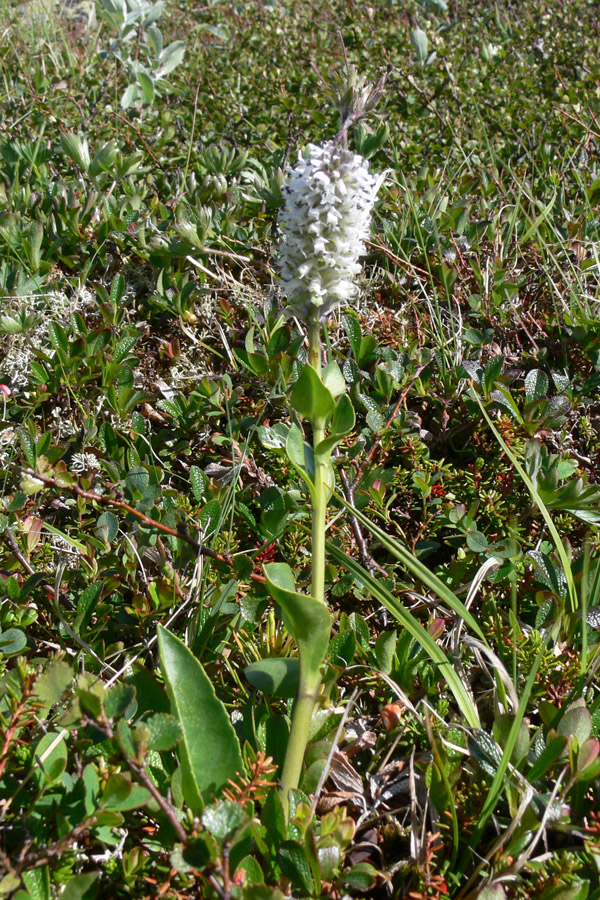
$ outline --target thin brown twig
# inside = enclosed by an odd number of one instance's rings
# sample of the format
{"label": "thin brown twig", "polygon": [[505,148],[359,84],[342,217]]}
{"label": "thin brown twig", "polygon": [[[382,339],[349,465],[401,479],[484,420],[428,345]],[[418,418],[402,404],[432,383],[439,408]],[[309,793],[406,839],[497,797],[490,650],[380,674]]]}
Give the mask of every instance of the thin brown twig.
{"label": "thin brown twig", "polygon": [[[348,517],[359,552],[360,562],[368,571],[372,572],[376,567],[384,574],[388,575],[370,554],[367,541],[364,536],[359,522],[355,515],[349,511]],[[340,467],[339,472],[342,489],[347,503],[351,506],[355,505],[354,487],[350,483],[346,472]]]}
{"label": "thin brown twig", "polygon": [[117,112],[117,118],[124,122],[127,126],[133,130],[138,138],[142,143],[153,161],[163,170],[164,167],[154,153],[138,127],[131,121],[121,114]]}
{"label": "thin brown twig", "polygon": [[[177,816],[174,807],[168,802],[151,780],[143,767],[138,764],[124,754],[124,762],[131,771],[149,791],[167,817],[181,843],[186,844],[188,840],[188,836]],[[101,732],[111,741],[114,737],[114,731],[110,722],[85,717],[82,721],[83,726],[90,726]]]}
{"label": "thin brown twig", "polygon": [[133,761],[128,759],[126,762],[131,771],[136,775],[144,786],[148,789],[167,817],[173,828],[180,842],[184,844],[188,841],[188,836],[176,815],[174,809],[162,795],[143,768],[138,766]]}
{"label": "thin brown twig", "polygon": [[[20,467],[21,472],[37,480],[48,486],[63,491],[71,491],[77,496],[105,506],[111,506],[123,510],[137,518],[150,527],[180,539],[192,546],[199,553],[226,565],[233,567],[233,560],[229,554],[221,554],[194,539],[185,532],[174,529],[146,515],[123,501],[82,489],[78,484],[65,485],[50,477],[43,475],[28,468]],[[250,576],[252,580],[264,583],[265,578],[253,572]]]}
{"label": "thin brown twig", "polygon": [[[424,370],[431,364],[429,362],[420,366],[417,370],[414,377],[401,394],[392,412],[384,426],[384,430],[388,428],[397,416],[402,405],[413,386]],[[380,441],[378,438],[373,444],[367,454],[358,467],[356,475],[351,484],[352,492],[356,489],[366,468],[372,461],[379,447]]]}
{"label": "thin brown twig", "polygon": [[[30,855],[27,851],[25,854],[21,853],[16,861],[16,870],[18,874],[27,869],[38,868],[54,859],[60,859],[68,848],[74,844],[88,831],[93,828],[97,821],[97,817],[94,813],[76,826],[66,835],[48,847],[44,848],[37,853]],[[29,849],[30,844],[25,844],[23,849]]]}
{"label": "thin brown twig", "polygon": [[[393,253],[393,251],[384,244],[373,240],[367,240],[366,245],[381,253],[392,261],[396,265],[402,269],[405,273],[414,275],[422,280],[424,280],[429,277],[429,273],[424,269],[412,263],[410,265]],[[376,235],[381,241],[380,235]]]}
{"label": "thin brown twig", "polygon": [[34,575],[35,571],[29,562],[21,552],[15,539],[12,533],[8,527],[5,527],[3,534],[3,539],[8,545],[12,554],[19,562],[28,573],[30,575]]}
{"label": "thin brown twig", "polygon": [[[33,576],[38,574],[20,550],[14,536],[8,527],[4,531],[2,535],[4,541],[8,546],[12,554],[30,576]],[[44,589],[49,598],[54,599],[55,593],[54,587],[45,580],[40,582],[40,586]]]}

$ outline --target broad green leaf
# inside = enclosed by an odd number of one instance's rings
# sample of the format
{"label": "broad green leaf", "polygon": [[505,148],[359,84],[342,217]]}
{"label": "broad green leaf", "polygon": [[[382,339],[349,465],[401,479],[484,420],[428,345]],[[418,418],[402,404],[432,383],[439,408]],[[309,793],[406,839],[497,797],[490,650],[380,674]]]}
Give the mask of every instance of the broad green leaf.
{"label": "broad green leaf", "polygon": [[40,252],[44,235],[44,228],[42,223],[38,221],[33,221],[30,225],[24,243],[31,268],[34,272],[38,272],[41,264],[41,256]]}
{"label": "broad green leaf", "polygon": [[427,35],[423,30],[418,27],[414,27],[410,33],[410,39],[417,56],[418,62],[422,64],[426,61],[428,54],[428,40]]}
{"label": "broad green leaf", "polygon": [[377,341],[373,335],[368,334],[361,339],[359,356],[356,360],[360,368],[365,368],[374,360],[377,347]]}
{"label": "broad green leaf", "polygon": [[356,314],[347,310],[343,316],[343,323],[355,360],[357,364],[360,357],[361,337],[362,339],[360,323]]}
{"label": "broad green leaf", "polygon": [[195,500],[200,502],[204,496],[209,483],[208,477],[198,466],[190,466],[190,480]]}
{"label": "broad green leaf", "polygon": [[324,604],[310,596],[296,593],[293,572],[286,563],[271,563],[264,566],[264,571],[269,591],[282,608],[283,620],[286,627],[298,645],[301,658],[301,665],[313,674],[318,672],[327,652],[331,627],[331,617],[328,609]]}
{"label": "broad green leaf", "polygon": [[123,362],[127,357],[137,341],[137,336],[129,335],[125,335],[119,342],[115,350],[114,356],[114,360],[117,364]]}
{"label": "broad green leaf", "polygon": [[199,514],[199,519],[202,529],[203,540],[214,536],[219,530],[222,517],[222,512],[221,505],[217,499],[212,499],[203,507]]}
{"label": "broad green leaf", "polygon": [[30,900],[51,900],[50,876],[48,866],[44,865],[27,869],[23,871],[21,876],[26,887],[29,893]]}
{"label": "broad green leaf", "polygon": [[244,673],[249,682],[259,690],[266,694],[271,694],[281,697],[295,697],[298,689],[299,671],[299,660],[295,658],[267,658],[250,664],[245,668]]}
{"label": "broad green leaf", "polygon": [[77,601],[77,610],[76,629],[79,633],[86,630],[99,601],[104,587],[104,582],[100,582],[88,586],[79,597]]}
{"label": "broad green leaf", "polygon": [[[271,789],[268,794],[261,811],[261,822],[266,830],[267,839],[272,848],[279,848],[286,835],[286,828],[284,811],[279,793],[276,789]],[[291,816],[291,803],[290,805],[290,818]]]}
{"label": "broad green leaf", "polygon": [[161,53],[159,57],[160,68],[157,73],[157,78],[163,78],[176,68],[182,62],[185,52],[185,42],[181,40],[176,40],[167,46]]}
{"label": "broad green leaf", "polygon": [[344,872],[342,879],[345,886],[351,889],[353,888],[362,892],[367,891],[375,885],[379,874],[376,868],[368,862],[356,863],[349,871]]}
{"label": "broad green leaf", "polygon": [[289,426],[279,423],[279,427],[272,428],[267,426],[259,426],[257,430],[258,436],[261,443],[266,449],[279,450],[285,448]]}
{"label": "broad green leaf", "polygon": [[57,322],[50,321],[48,324],[48,332],[52,345],[55,350],[61,350],[66,354],[68,354],[69,345],[67,336],[63,328]]}
{"label": "broad green leaf", "polygon": [[82,168],[84,172],[88,171],[90,164],[90,159],[89,146],[85,137],[80,137],[71,132],[61,135],[60,141],[63,151],[78,165]]}
{"label": "broad green leaf", "polygon": [[488,542],[486,537],[483,533],[476,530],[472,530],[467,533],[466,540],[468,547],[473,551],[479,553],[484,553],[488,548]]}
{"label": "broad green leaf", "polygon": [[203,826],[219,841],[224,841],[232,837],[235,832],[247,821],[247,816],[243,808],[240,804],[230,801],[219,801],[205,808],[201,817]]}
{"label": "broad green leaf", "polygon": [[104,709],[106,714],[110,719],[124,717],[128,719],[132,718],[135,714],[137,708],[135,687],[124,683],[117,683],[106,692],[104,703]]}
{"label": "broad green leaf", "polygon": [[561,879],[560,883],[548,887],[540,896],[545,900],[586,900],[590,887],[590,880],[586,881],[576,880],[567,884]]}
{"label": "broad green leaf", "polygon": [[163,36],[157,25],[149,25],[146,29],[146,35],[148,43],[156,57],[158,57],[162,51],[163,47]]}
{"label": "broad green leaf", "polygon": [[377,638],[375,645],[375,656],[378,666],[384,673],[388,674],[392,671],[398,637],[396,630],[392,631],[382,631]]}
{"label": "broad green leaf", "polygon": [[50,707],[61,699],[64,693],[71,685],[73,678],[73,671],[70,665],[64,660],[55,659],[46,667],[40,676],[36,679],[34,691],[36,695],[45,706]]}
{"label": "broad green leaf", "polygon": [[27,646],[27,640],[26,636],[22,630],[17,628],[10,628],[3,632],[0,631],[0,656],[13,656],[18,654]]}
{"label": "broad green leaf", "polygon": [[[248,855],[238,863],[234,879],[236,883],[244,883],[249,886],[252,885],[260,886],[267,891],[272,891],[272,888],[268,888],[263,884],[264,880],[264,875],[259,864],[253,856]],[[284,896],[277,892],[282,900]]]}
{"label": "broad green leaf", "polygon": [[[14,900],[19,900],[19,895],[22,899],[24,892],[22,891],[15,893],[21,884],[21,879],[14,871],[10,871],[0,878],[0,897],[5,897],[10,896]],[[29,899],[29,895],[26,895]]]}
{"label": "broad green leaf", "polygon": [[354,631],[350,630],[346,630],[334,635],[331,639],[328,650],[328,658],[334,665],[345,667],[349,666],[353,661],[356,650],[356,636]]}
{"label": "broad green leaf", "polygon": [[216,696],[213,685],[200,663],[182,641],[159,624],[158,631],[160,659],[173,714],[177,716],[182,728],[182,739],[177,747],[182,769],[184,798],[194,813],[200,812],[208,798],[218,790],[243,767],[238,738],[223,703]]}
{"label": "broad green leaf", "polygon": [[94,764],[89,763],[83,768],[82,781],[84,792],[84,802],[86,814],[91,815],[96,808],[97,803],[100,792],[100,781]]}
{"label": "broad green leaf", "polygon": [[321,441],[315,449],[316,455],[322,458],[332,450],[340,441],[345,436],[354,428],[355,422],[355,414],[353,405],[347,395],[341,395],[337,401],[331,424],[331,436]]}
{"label": "broad green leaf", "polygon": [[35,747],[33,769],[34,778],[40,786],[58,781],[66,770],[68,755],[66,743],[57,733],[50,732],[44,735]]}
{"label": "broad green leaf", "polygon": [[123,109],[128,109],[133,106],[136,102],[142,98],[142,94],[141,87],[136,83],[128,85],[121,98],[120,104]]}
{"label": "broad green leaf", "polygon": [[337,362],[334,360],[322,369],[321,376],[322,382],[334,398],[346,393],[346,382]]}
{"label": "broad green leaf", "polygon": [[483,386],[487,396],[496,380],[501,373],[504,363],[504,357],[501,355],[497,355],[490,360],[486,366],[483,381]]}
{"label": "broad green leaf", "polygon": [[155,96],[155,92],[154,83],[151,77],[144,71],[140,70],[137,74],[138,81],[142,89],[145,102],[149,105],[153,103]]}
{"label": "broad green leaf", "polygon": [[590,735],[592,731],[592,717],[583,698],[580,698],[568,706],[567,710],[562,716],[557,726],[557,733],[567,737],[576,736],[580,747]]}
{"label": "broad green leaf", "polygon": [[93,900],[96,896],[98,892],[98,881],[100,874],[99,870],[96,872],[90,872],[77,875],[69,881],[61,895],[61,900]]}
{"label": "broad green leaf", "polygon": [[286,452],[289,459],[293,466],[305,481],[311,490],[314,488],[314,476],[315,472],[314,455],[312,448],[304,441],[302,433],[299,427],[294,422],[289,429],[286,441]]}
{"label": "broad green leaf", "polygon": [[548,376],[542,370],[534,369],[527,374],[525,381],[525,389],[526,401],[529,403],[539,399],[547,395],[549,384]]}
{"label": "broad green leaf", "polygon": [[301,416],[313,423],[317,421],[325,422],[332,412],[334,407],[334,399],[330,390],[326,387],[316,371],[311,365],[307,364],[303,369],[298,379],[293,386],[290,398],[290,402],[293,408]]}
{"label": "broad green leaf", "polygon": [[[279,889],[261,884],[254,884],[243,889],[243,900],[285,900],[284,894]],[[240,864],[240,869],[242,868],[242,864]]]}
{"label": "broad green leaf", "polygon": [[301,844],[295,841],[287,840],[281,846],[277,854],[277,859],[283,873],[291,881],[293,886],[308,894],[312,894],[314,889],[314,882],[306,850]]}
{"label": "broad green leaf", "polygon": [[119,527],[119,521],[116,515],[110,511],[105,511],[99,517],[94,532],[97,537],[108,545],[110,545],[117,535]]}
{"label": "broad green leaf", "polygon": [[100,798],[101,806],[112,811],[125,811],[135,809],[145,804],[151,797],[150,792],[143,786],[132,783],[130,776],[124,774],[116,773],[109,776],[103,793]]}
{"label": "broad green leaf", "polygon": [[176,717],[159,711],[145,720],[144,724],[150,731],[151,735],[148,744],[150,749],[158,751],[165,751],[170,749],[176,745],[181,739],[182,735],[182,725]]}
{"label": "broad green leaf", "polygon": [[35,468],[37,459],[36,446],[35,442],[29,433],[25,428],[19,428],[19,435],[24,452],[28,463],[31,468]]}
{"label": "broad green leaf", "polygon": [[115,159],[117,152],[117,146],[111,141],[100,146],[97,150],[93,158],[89,168],[89,174],[92,178],[96,178],[102,171],[108,172],[113,168]]}
{"label": "broad green leaf", "polygon": [[331,430],[333,434],[340,436],[345,436],[355,427],[355,413],[353,405],[347,394],[343,394],[337,400],[331,423]]}

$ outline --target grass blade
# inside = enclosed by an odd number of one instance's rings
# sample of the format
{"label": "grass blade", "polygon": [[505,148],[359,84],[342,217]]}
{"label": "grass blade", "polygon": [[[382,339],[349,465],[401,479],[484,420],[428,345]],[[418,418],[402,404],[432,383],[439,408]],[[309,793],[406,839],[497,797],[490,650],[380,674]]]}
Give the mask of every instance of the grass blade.
{"label": "grass blade", "polygon": [[391,612],[421,646],[439,668],[449,687],[468,725],[480,729],[481,725],[477,708],[469,693],[444,652],[420,623],[389,590],[366,571],[359,562],[348,556],[331,542],[328,542],[327,549],[328,554],[362,582],[377,600]]}

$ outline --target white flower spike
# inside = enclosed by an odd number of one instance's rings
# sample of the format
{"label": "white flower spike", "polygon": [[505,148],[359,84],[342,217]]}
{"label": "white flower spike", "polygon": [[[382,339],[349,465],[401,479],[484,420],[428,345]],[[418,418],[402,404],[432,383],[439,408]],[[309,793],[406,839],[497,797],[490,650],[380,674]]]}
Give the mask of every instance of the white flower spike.
{"label": "white flower spike", "polygon": [[318,321],[337,305],[351,300],[356,291],[353,279],[360,271],[359,257],[365,252],[365,241],[369,235],[371,215],[377,193],[385,176],[375,177],[369,171],[368,162],[360,156],[330,142],[320,146],[311,144],[299,157],[296,167],[290,171],[288,183],[284,188],[285,204],[279,218],[282,236],[279,252],[280,283],[288,301],[288,312],[308,324]]}

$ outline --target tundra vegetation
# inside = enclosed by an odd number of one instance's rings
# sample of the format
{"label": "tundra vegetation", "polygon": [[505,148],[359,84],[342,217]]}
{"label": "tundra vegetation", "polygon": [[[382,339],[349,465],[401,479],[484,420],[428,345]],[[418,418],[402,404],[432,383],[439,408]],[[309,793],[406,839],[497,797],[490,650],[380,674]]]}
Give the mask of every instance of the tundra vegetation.
{"label": "tundra vegetation", "polygon": [[[216,900],[411,898],[582,900],[600,897],[600,487],[595,480],[600,451],[600,26],[596,4],[585,0],[481,0],[208,1],[88,0],[0,0],[0,173],[0,897],[30,900],[157,897]],[[360,180],[373,215],[334,247],[338,273],[318,256],[342,232],[328,232],[303,264],[305,232],[290,199],[313,162],[332,153],[353,186]],[[359,268],[351,252],[354,238],[365,247]]]}

